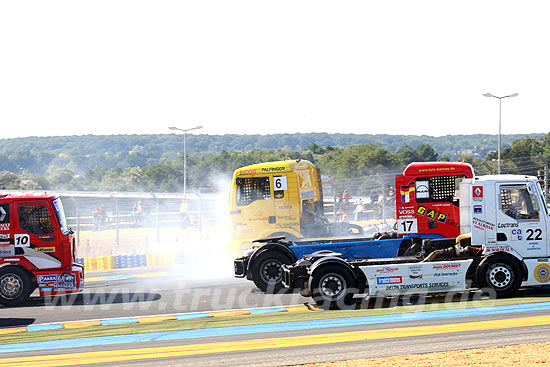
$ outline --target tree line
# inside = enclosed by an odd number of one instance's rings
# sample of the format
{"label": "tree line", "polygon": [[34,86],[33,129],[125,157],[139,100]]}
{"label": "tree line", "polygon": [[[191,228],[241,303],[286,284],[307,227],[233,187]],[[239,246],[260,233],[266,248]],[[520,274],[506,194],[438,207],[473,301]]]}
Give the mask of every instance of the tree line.
{"label": "tree line", "polygon": [[[325,176],[331,176],[332,180],[341,186],[345,180],[385,175],[390,177],[402,171],[407,164],[414,161],[457,160],[472,163],[477,174],[496,173],[496,150],[491,151],[483,158],[465,150],[461,156],[452,158],[426,143],[415,145],[402,144],[394,151],[380,144],[372,143],[342,146],[324,145],[314,142],[303,148],[286,148],[238,150],[200,152],[190,149],[187,158],[188,189],[212,190],[221,179],[229,180],[234,170],[240,167],[261,162],[289,159],[306,159],[315,164]],[[43,154],[32,153],[27,156],[26,166],[14,171],[5,169],[0,172],[0,189],[7,189],[115,191],[181,192],[183,187],[183,156],[177,153],[165,155],[163,159],[148,161],[147,157],[165,154],[159,150],[136,149],[134,154],[124,154],[123,164],[101,164],[78,167],[67,153],[55,153],[55,147],[61,147],[61,142],[56,145],[50,142]],[[538,137],[526,136],[514,139],[502,152],[502,172],[535,175],[550,162],[550,134]],[[32,167],[45,163],[53,154],[61,162],[68,160],[62,165],[50,165],[42,172],[33,172]],[[104,154],[116,162],[123,154],[106,142]],[[368,190],[369,183],[366,179],[361,191]],[[140,158],[133,161],[126,156],[135,154]],[[81,153],[91,152],[89,147],[83,147]]]}

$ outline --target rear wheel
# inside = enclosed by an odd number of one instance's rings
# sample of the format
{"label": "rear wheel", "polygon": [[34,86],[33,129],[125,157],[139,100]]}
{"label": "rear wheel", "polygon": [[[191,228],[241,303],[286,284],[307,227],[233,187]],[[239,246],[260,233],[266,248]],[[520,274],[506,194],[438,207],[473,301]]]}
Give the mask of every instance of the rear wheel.
{"label": "rear wheel", "polygon": [[291,261],[287,256],[277,251],[267,251],[256,258],[252,266],[252,280],[259,289],[267,293],[275,293],[283,287],[282,282],[282,275],[283,273],[282,264],[290,265]]}
{"label": "rear wheel", "polygon": [[316,304],[324,308],[328,309],[332,308],[337,309],[349,308],[354,306],[353,297],[357,290],[355,280],[348,270],[341,266],[333,264],[328,264],[315,270],[310,280],[310,288],[312,297]]}
{"label": "rear wheel", "polygon": [[479,288],[492,288],[496,293],[497,297],[506,297],[515,293],[520,286],[522,281],[522,277],[521,268],[518,262],[504,255],[496,254],[482,260],[478,267],[476,275],[477,281]]}
{"label": "rear wheel", "polygon": [[29,274],[24,270],[15,266],[9,266],[0,269],[0,303],[7,306],[14,306],[19,305],[27,300],[34,288]]}

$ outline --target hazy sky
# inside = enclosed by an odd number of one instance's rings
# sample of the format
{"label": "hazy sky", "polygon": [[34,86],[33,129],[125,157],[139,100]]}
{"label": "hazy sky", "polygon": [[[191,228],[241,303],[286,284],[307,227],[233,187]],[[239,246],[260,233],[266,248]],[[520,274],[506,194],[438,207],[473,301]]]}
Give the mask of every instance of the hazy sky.
{"label": "hazy sky", "polygon": [[58,135],[170,133],[166,126],[191,127],[202,124],[204,134],[324,132],[445,135],[449,134],[498,133],[498,100],[481,96],[486,91],[501,96],[517,92],[520,96],[503,100],[502,133],[550,132],[550,91],[550,1],[321,1],[204,0],[186,1],[4,1],[0,2],[0,137]]}

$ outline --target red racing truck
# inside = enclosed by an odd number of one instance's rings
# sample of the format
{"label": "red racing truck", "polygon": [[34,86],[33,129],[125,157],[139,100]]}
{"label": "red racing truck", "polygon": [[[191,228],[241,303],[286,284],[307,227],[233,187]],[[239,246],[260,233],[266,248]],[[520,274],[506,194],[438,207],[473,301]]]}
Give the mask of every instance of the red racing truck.
{"label": "red racing truck", "polygon": [[24,303],[37,287],[41,296],[74,293],[82,290],[84,282],[84,267],[76,262],[76,245],[73,232],[67,225],[62,204],[59,197],[48,195],[0,195],[0,304],[8,306],[14,306]]}

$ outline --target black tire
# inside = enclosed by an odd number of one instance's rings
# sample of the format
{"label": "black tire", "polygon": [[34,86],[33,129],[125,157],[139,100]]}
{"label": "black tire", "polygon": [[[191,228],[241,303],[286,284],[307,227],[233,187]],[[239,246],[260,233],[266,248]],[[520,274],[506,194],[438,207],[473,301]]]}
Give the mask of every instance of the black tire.
{"label": "black tire", "polygon": [[499,254],[495,254],[482,260],[477,269],[476,276],[477,284],[480,289],[489,288],[493,289],[496,293],[496,297],[506,297],[515,293],[519,288],[522,282],[522,273],[520,265],[517,261],[505,255]]}
{"label": "black tire", "polygon": [[28,272],[21,268],[16,266],[8,266],[0,269],[0,304],[7,306],[16,306],[25,302],[28,298],[34,289],[34,287]]}
{"label": "black tire", "polygon": [[282,264],[291,264],[290,258],[278,251],[266,251],[258,256],[254,261],[251,268],[252,280],[259,289],[267,293],[274,293],[283,288],[282,281]]}
{"label": "black tire", "polygon": [[326,264],[315,270],[310,279],[309,287],[313,299],[316,304],[326,309],[342,309],[353,308],[356,304],[353,300],[354,293],[358,292],[356,282],[350,271],[342,266],[335,264]]}
{"label": "black tire", "polygon": [[364,234],[363,229],[360,225],[352,224],[348,224],[348,227],[347,232],[351,235],[362,235]]}

